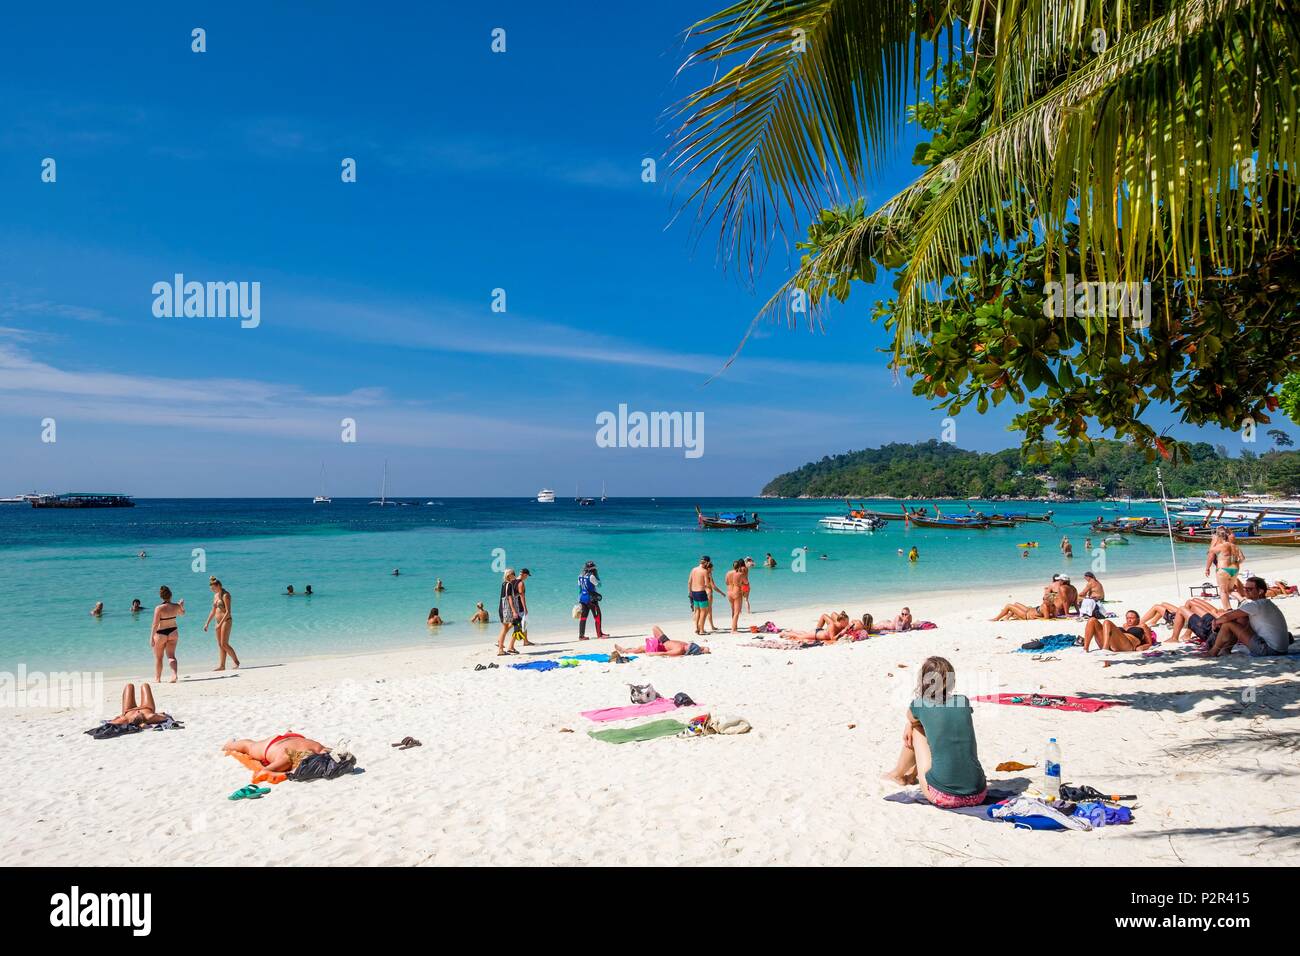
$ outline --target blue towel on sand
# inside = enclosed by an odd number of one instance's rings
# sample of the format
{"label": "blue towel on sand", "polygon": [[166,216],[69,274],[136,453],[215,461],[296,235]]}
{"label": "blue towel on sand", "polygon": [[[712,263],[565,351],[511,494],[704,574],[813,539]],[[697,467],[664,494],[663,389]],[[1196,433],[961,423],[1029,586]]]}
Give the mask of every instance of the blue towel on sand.
{"label": "blue towel on sand", "polygon": [[562,667],[557,661],[549,660],[512,664],[511,668],[523,670],[548,671]]}
{"label": "blue towel on sand", "polygon": [[1077,638],[1075,635],[1065,634],[1058,634],[1054,635],[1048,635],[1038,639],[1044,645],[1040,648],[1017,648],[1016,652],[1025,653],[1042,653],[1058,651],[1073,647]]}
{"label": "blue towel on sand", "polygon": [[[596,654],[569,655],[560,658],[560,660],[571,660],[601,662],[609,663],[609,654]],[[629,655],[625,655],[625,659],[629,660],[636,660],[635,656]]]}

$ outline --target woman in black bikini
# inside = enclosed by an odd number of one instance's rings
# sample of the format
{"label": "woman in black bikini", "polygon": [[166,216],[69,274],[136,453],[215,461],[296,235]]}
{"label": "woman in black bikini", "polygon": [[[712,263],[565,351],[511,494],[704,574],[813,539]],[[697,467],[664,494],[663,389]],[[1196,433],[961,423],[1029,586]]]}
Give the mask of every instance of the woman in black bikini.
{"label": "woman in black bikini", "polygon": [[184,599],[177,603],[172,603],[172,591],[166,586],[161,586],[159,592],[162,603],[155,608],[151,629],[151,642],[155,658],[155,683],[161,682],[164,651],[169,661],[172,674],[171,682],[178,682],[178,665],[176,657],[176,648],[179,634],[178,629],[177,618],[185,614]]}
{"label": "woman in black bikini", "polygon": [[1152,647],[1155,642],[1154,632],[1140,621],[1139,615],[1133,610],[1128,610],[1125,616],[1124,627],[1117,626],[1113,621],[1093,618],[1088,620],[1084,632],[1084,649],[1086,654],[1094,640],[1101,649],[1126,652],[1144,651]]}

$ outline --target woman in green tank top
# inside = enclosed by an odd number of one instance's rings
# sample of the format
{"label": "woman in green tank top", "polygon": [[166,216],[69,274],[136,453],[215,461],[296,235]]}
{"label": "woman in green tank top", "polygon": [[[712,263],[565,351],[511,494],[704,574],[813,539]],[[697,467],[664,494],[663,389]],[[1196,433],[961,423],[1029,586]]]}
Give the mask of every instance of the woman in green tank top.
{"label": "woman in green tank top", "polygon": [[943,808],[956,808],[980,805],[987,795],[987,784],[978,756],[970,702],[965,696],[954,694],[955,672],[950,662],[940,657],[930,657],[922,665],[915,698],[908,710],[902,750],[895,768],[884,777],[899,786],[919,784],[923,795],[934,805]]}

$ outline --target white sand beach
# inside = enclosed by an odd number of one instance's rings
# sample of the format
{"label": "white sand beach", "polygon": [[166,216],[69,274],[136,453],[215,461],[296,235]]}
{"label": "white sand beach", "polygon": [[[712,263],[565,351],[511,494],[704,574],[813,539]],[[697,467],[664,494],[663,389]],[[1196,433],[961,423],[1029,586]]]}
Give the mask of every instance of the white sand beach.
{"label": "white sand beach", "polygon": [[[429,648],[300,661],[264,661],[241,643],[245,669],[214,675],[212,641],[192,626],[182,635],[182,683],[156,687],[158,703],[186,727],[97,742],[80,732],[116,712],[123,678],[104,681],[104,712],[5,710],[0,717],[12,778],[0,792],[0,863],[7,865],[546,864],[1293,865],[1300,862],[1300,802],[1293,794],[1300,740],[1300,657],[1199,659],[1168,648],[1158,657],[1069,649],[1044,662],[1014,650],[1033,637],[1083,630],[1078,621],[990,623],[1004,601],[1034,599],[1038,589],[990,587],[965,594],[844,594],[836,606],[889,618],[904,604],[939,628],[807,650],[747,649],[753,635],[715,634],[709,656],[583,665],[544,673],[472,667],[498,661],[493,648]],[[1030,692],[1112,697],[1126,704],[1091,714],[977,703],[979,753],[992,787],[1037,782],[1038,771],[995,773],[1002,760],[1038,764],[1049,736],[1061,741],[1065,782],[1138,795],[1134,824],[1081,832],[1031,832],[980,817],[888,800],[881,774],[898,756],[905,707],[920,663],[934,653],[952,660],[965,693]],[[229,801],[251,774],[219,749],[230,737],[260,737],[292,729],[331,744],[344,739],[365,772],[332,781],[279,784],[262,800]],[[667,697],[683,690],[700,703],[668,715],[684,720],[704,712],[744,716],[754,727],[749,734],[611,745],[588,737],[592,724],[579,711],[627,704],[629,683],[651,683]],[[1112,610],[1137,609],[1176,595],[1167,571],[1140,578],[1104,578]],[[823,608],[769,609],[756,588],[755,614],[741,620],[807,628]],[[537,653],[609,651],[610,641],[575,642],[569,621],[561,632],[534,633]],[[1253,572],[1295,581],[1300,575],[1300,555],[1247,560]],[[609,608],[606,621],[616,638],[639,642],[651,622],[629,627]],[[1300,598],[1279,600],[1293,629],[1300,625]],[[672,637],[688,637],[692,628],[684,619],[659,622]],[[400,752],[389,745],[410,734],[424,746]],[[1184,570],[1182,588],[1199,580]]]}

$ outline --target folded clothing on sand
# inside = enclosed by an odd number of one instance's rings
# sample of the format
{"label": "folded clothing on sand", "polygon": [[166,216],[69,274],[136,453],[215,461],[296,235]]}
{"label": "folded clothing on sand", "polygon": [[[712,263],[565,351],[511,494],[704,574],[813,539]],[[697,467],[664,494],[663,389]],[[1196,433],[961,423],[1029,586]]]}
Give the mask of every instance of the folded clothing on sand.
{"label": "folded clothing on sand", "polygon": [[1020,828],[1052,830],[1072,830],[1089,831],[1093,829],[1091,821],[1085,816],[1068,816],[1039,800],[1023,796],[1017,796],[1008,800],[989,806],[986,812],[989,818],[1011,823]]}
{"label": "folded clothing on sand", "polygon": [[971,699],[976,701],[1001,704],[1027,706],[1070,711],[1095,712],[1114,706],[1125,705],[1123,701],[1109,701],[1096,699],[1033,693],[1025,694],[1009,694],[1003,694],[978,696]]}
{"label": "folded clothing on sand", "polygon": [[560,668],[562,666],[559,662],[552,660],[544,660],[513,664],[510,666],[514,669],[540,671],[547,671]]}
{"label": "folded clothing on sand", "polygon": [[616,744],[645,741],[680,734],[687,726],[678,720],[664,719],[632,727],[588,732],[590,737],[605,742]]}
{"label": "folded clothing on sand", "polygon": [[668,712],[677,709],[677,705],[673,699],[667,698],[659,698],[642,704],[583,711],[581,715],[593,721],[599,722],[617,720]]}

